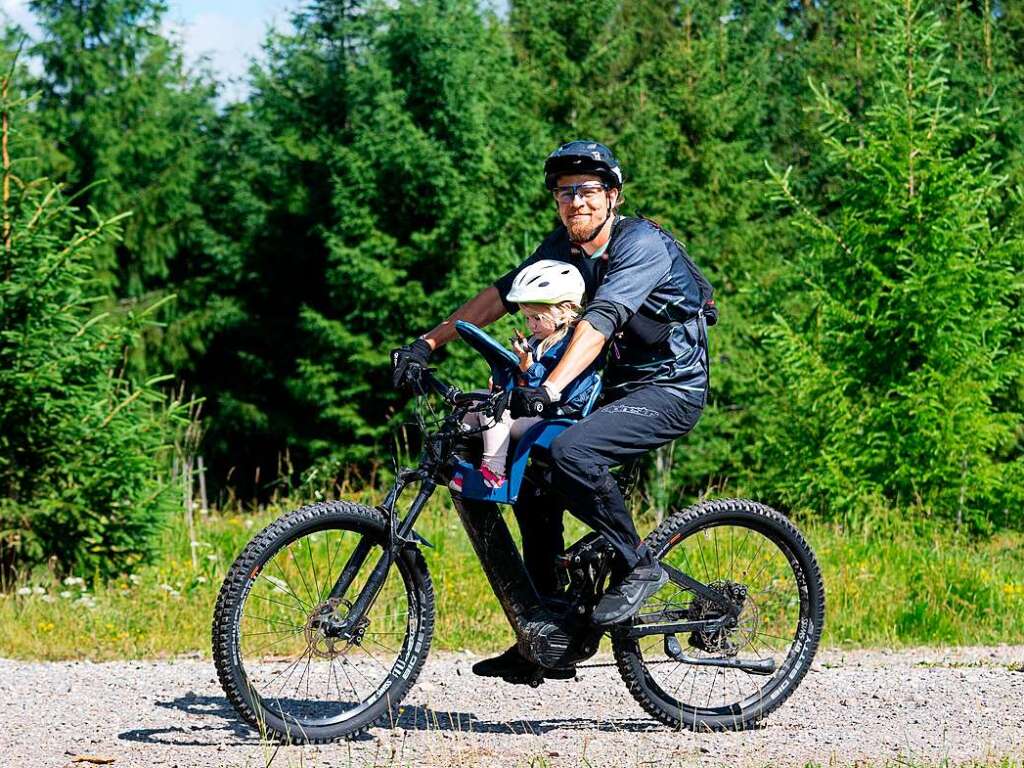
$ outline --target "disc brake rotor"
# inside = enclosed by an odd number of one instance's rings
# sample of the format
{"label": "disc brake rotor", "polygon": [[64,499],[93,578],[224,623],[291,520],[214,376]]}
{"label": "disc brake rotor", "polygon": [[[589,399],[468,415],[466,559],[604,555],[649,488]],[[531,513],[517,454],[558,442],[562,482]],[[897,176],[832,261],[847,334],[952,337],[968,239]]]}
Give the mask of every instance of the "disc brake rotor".
{"label": "disc brake rotor", "polygon": [[331,598],[316,607],[310,615],[304,627],[304,635],[311,654],[322,658],[333,659],[343,654],[353,645],[359,645],[370,621],[365,617],[357,623],[355,627],[339,632],[338,628],[345,625],[346,616],[337,612],[340,606],[346,614],[351,605],[348,601],[337,598]]}

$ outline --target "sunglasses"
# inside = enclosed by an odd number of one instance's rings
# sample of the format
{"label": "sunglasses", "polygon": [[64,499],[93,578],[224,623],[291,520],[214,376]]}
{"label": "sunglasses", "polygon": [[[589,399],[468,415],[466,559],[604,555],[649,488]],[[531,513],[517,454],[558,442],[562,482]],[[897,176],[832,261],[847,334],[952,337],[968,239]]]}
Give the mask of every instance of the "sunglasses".
{"label": "sunglasses", "polygon": [[554,198],[561,204],[568,204],[573,202],[578,194],[585,202],[592,202],[596,200],[598,196],[606,191],[608,187],[605,184],[596,182],[587,182],[587,183],[554,187],[552,191]]}

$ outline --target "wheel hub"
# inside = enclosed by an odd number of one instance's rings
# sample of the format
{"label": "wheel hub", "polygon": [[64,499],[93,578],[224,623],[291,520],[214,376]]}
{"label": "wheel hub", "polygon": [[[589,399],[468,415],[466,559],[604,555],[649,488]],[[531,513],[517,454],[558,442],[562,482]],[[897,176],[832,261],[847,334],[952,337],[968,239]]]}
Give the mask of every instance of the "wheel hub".
{"label": "wheel hub", "polygon": [[304,628],[304,633],[307,644],[313,655],[323,658],[335,658],[345,652],[348,647],[360,644],[370,622],[365,616],[353,625],[345,615],[339,615],[339,607],[346,613],[352,607],[350,602],[336,598],[331,598],[316,607],[309,617]]}

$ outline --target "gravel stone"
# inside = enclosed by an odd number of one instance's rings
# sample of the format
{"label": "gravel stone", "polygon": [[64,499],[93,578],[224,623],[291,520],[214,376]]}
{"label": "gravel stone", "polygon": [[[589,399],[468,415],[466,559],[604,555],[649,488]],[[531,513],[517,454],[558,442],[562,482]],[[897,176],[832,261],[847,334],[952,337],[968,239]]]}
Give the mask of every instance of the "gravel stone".
{"label": "gravel stone", "polygon": [[404,714],[395,728],[376,728],[355,742],[276,749],[239,721],[221,691],[210,662],[192,659],[154,662],[40,663],[0,660],[0,766],[20,767],[70,766],[77,755],[114,758],[113,766],[176,766],[198,768],[273,766],[574,766],[802,766],[810,761],[836,766],[904,761],[928,764],[1024,760],[1024,673],[1009,668],[1024,661],[1024,645],[985,648],[917,649],[902,651],[823,651],[797,692],[756,731],[712,734],[673,731],[648,718],[629,695],[609,658],[600,656],[573,681],[550,681],[535,690],[476,678],[467,671],[474,657],[463,652],[433,654],[404,704]]}

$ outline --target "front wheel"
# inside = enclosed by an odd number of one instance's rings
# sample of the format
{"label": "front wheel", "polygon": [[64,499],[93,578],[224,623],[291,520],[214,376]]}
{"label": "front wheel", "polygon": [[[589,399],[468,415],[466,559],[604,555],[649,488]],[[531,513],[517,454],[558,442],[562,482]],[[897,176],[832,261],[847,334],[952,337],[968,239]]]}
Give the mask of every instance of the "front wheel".
{"label": "front wheel", "polygon": [[429,651],[434,619],[433,591],[425,563],[418,550],[403,547],[392,564],[382,585],[360,619],[348,615],[375,565],[384,557],[388,534],[383,514],[378,510],[347,502],[327,502],[306,506],[281,517],[248,543],[227,574],[217,600],[213,624],[213,657],[220,681],[227,696],[243,718],[271,739],[287,742],[323,742],[353,736],[381,719],[397,720],[399,704],[415,680]]}
{"label": "front wheel", "polygon": [[[650,715],[671,726],[697,730],[740,730],[751,726],[781,705],[794,691],[810,667],[820,639],[824,617],[824,585],[815,555],[796,527],[778,511],[750,500],[720,500],[705,502],[675,513],[648,537],[648,546],[675,577],[645,603],[632,624],[613,631],[612,642],[618,668],[633,696]],[[688,575],[727,599],[715,600],[680,585],[679,572]]]}

